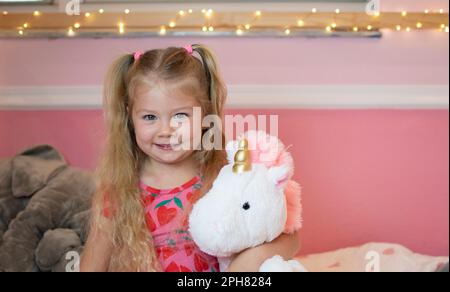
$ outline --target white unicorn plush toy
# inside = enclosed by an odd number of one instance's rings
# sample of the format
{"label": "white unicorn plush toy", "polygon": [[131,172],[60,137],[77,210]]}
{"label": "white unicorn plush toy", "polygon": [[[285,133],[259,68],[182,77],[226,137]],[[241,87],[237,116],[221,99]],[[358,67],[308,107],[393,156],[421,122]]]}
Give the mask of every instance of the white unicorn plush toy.
{"label": "white unicorn plush toy", "polygon": [[[283,233],[290,234],[301,228],[302,224],[301,214],[300,185],[291,180],[294,170],[292,157],[279,139],[264,132],[249,131],[238,140],[227,143],[228,164],[222,168],[210,191],[194,204],[192,211],[189,217],[189,230],[192,237],[201,250],[218,258],[221,271],[226,271],[234,256],[244,250],[273,240]],[[285,261],[281,256],[275,256],[262,263],[259,272],[299,272],[307,270],[298,261],[294,260]]]}

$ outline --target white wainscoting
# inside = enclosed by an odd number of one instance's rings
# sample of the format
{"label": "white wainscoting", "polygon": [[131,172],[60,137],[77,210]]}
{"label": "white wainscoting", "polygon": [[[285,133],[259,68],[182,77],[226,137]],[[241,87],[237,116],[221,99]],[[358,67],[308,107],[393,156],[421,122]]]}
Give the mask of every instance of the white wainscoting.
{"label": "white wainscoting", "polygon": [[[308,85],[230,85],[228,89],[228,97],[227,108],[234,109],[248,109],[252,108],[263,109],[391,109],[449,109],[449,85],[443,85]],[[32,110],[43,109],[100,109],[102,105],[102,88],[97,86],[40,87],[0,87],[0,110],[11,109]]]}

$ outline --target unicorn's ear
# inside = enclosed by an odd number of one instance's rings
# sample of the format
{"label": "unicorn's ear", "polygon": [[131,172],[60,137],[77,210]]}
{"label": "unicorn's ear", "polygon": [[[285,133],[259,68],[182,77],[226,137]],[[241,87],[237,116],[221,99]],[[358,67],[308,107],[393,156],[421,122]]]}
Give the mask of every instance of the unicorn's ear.
{"label": "unicorn's ear", "polygon": [[226,146],[227,158],[229,164],[233,164],[234,162],[234,157],[238,149],[238,142],[237,140],[233,140],[233,141],[228,142]]}
{"label": "unicorn's ear", "polygon": [[290,178],[290,169],[288,166],[282,165],[284,166],[278,166],[269,168],[269,177],[273,183],[277,186],[277,188],[284,190]]}

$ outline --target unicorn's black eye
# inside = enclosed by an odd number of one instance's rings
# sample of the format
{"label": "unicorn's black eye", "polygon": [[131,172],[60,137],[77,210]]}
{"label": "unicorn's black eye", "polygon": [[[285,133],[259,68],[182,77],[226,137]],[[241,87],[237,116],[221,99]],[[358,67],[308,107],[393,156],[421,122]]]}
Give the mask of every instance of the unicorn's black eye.
{"label": "unicorn's black eye", "polygon": [[242,207],[245,211],[246,210],[250,209],[250,205],[247,201]]}

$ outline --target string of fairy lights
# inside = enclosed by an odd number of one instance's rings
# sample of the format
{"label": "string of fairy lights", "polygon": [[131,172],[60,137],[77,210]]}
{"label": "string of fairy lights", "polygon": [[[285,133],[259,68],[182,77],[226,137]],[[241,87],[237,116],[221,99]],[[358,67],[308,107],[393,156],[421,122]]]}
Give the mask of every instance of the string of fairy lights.
{"label": "string of fairy lights", "polygon": [[[425,26],[423,22],[419,20],[413,25],[405,25],[400,21],[390,27],[384,27],[376,26],[376,22],[382,15],[381,11],[371,14],[374,23],[363,26],[354,25],[346,28],[351,32],[372,31],[375,29],[389,29],[400,32],[402,31],[409,32],[423,29]],[[179,10],[173,18],[166,24],[161,25],[158,30],[158,34],[162,36],[166,35],[169,31],[174,31],[179,27],[178,22],[184,18],[195,13],[192,8],[187,10]],[[257,24],[260,19],[264,16],[261,10],[252,12],[247,23],[237,24],[233,32],[238,36],[242,36],[251,31]],[[279,30],[286,36],[290,35],[293,29],[300,29],[308,27],[310,20],[321,11],[317,8],[312,8],[304,17],[297,20],[295,25],[287,25]],[[215,10],[206,8],[201,10],[204,20],[204,24],[198,29],[204,33],[214,32],[216,28],[213,23]],[[332,33],[337,30],[342,29],[339,24],[339,16],[344,12],[337,7],[334,11],[328,13],[334,13],[333,21],[322,28],[327,33]],[[67,36],[72,37],[76,35],[78,31],[82,29],[83,25],[81,21],[77,21],[67,28]],[[16,29],[18,36],[24,36],[28,30],[32,28],[32,21],[24,23]],[[127,26],[126,21],[122,20],[117,23],[116,27],[118,35],[125,35],[127,32]],[[427,9],[420,13],[423,17],[433,14],[442,14],[446,13],[444,9],[434,10]],[[91,17],[95,14],[103,15],[107,11],[102,8],[96,11],[84,12],[83,17],[87,19]],[[434,29],[448,34],[449,30],[448,21],[438,24]],[[400,19],[407,19],[409,15],[408,10],[399,12]],[[45,13],[38,11],[33,11],[32,16],[36,18],[42,17]],[[123,9],[123,15],[128,15],[134,13],[129,9]],[[7,17],[10,13],[5,10],[1,15]]]}

